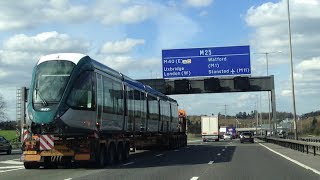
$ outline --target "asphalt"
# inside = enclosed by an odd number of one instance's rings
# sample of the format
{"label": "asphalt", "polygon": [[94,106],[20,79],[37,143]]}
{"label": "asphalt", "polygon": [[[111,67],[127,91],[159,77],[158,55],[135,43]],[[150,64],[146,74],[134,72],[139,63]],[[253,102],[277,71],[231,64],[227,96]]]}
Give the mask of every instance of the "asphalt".
{"label": "asphalt", "polygon": [[[317,169],[320,164],[319,156],[308,155],[272,144],[257,140],[257,143],[240,143],[238,139],[230,141],[210,142],[205,143],[198,141],[189,142],[187,147],[181,148],[177,150],[140,151],[132,154],[128,161],[109,167],[98,169],[88,166],[73,168],[45,169],[27,170],[23,168],[22,162],[19,161],[19,154],[8,155],[0,154],[0,179],[9,180],[15,180],[26,179],[31,180],[36,179],[57,180],[92,180],[108,179],[135,180],[168,180],[172,179],[177,180],[185,180],[220,179],[261,180],[285,179],[296,180],[304,179],[311,180],[320,180],[320,175],[306,167],[310,167]],[[274,152],[278,152],[286,156],[294,158],[302,164],[299,165]],[[273,152],[266,148],[272,148]]]}
{"label": "asphalt", "polygon": [[305,153],[295,150],[277,145],[272,143],[268,143],[261,140],[256,139],[256,141],[264,147],[269,148],[276,152],[281,154],[282,155],[276,154],[284,158],[288,157],[287,158],[287,160],[300,165],[302,167],[307,168],[310,170],[311,170],[320,175],[320,156],[318,155],[314,156],[312,153],[312,151],[309,152],[309,154]]}

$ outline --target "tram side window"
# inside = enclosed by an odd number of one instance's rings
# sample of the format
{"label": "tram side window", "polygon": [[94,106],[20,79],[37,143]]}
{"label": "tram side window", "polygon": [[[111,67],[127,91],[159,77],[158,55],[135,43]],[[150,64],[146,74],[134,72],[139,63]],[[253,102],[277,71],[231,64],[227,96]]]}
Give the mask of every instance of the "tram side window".
{"label": "tram side window", "polygon": [[113,99],[111,95],[112,89],[113,89],[112,80],[109,78],[103,77],[104,97],[103,108],[103,112],[108,113],[114,113],[113,104]]}
{"label": "tram side window", "polygon": [[92,85],[92,73],[88,71],[87,71],[83,73],[82,73],[76,81],[70,94],[67,101],[68,106],[78,109],[91,109],[92,107],[93,96]]}
{"label": "tram side window", "polygon": [[154,120],[158,120],[159,111],[158,110],[158,103],[157,98],[150,96],[148,101],[149,105],[149,113],[150,119]]}
{"label": "tram side window", "polygon": [[114,109],[115,113],[121,115],[123,114],[123,105],[124,107],[123,101],[123,97],[122,84],[119,82],[113,82],[113,89],[112,93],[113,91],[112,98],[113,96]]}
{"label": "tram side window", "polygon": [[136,90],[134,90],[134,96],[135,102],[134,104],[135,108],[134,113],[135,111],[135,116],[136,118],[140,118],[141,116],[141,96],[140,91]]}

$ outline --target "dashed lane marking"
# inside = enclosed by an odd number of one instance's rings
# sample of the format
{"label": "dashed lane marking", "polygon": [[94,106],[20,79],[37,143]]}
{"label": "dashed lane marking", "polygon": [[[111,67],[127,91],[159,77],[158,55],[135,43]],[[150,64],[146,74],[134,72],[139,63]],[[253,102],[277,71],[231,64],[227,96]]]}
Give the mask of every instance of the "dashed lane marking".
{"label": "dashed lane marking", "polygon": [[177,152],[180,150],[177,149],[173,151]]}
{"label": "dashed lane marking", "polygon": [[189,180],[196,180],[200,177],[193,177]]}
{"label": "dashed lane marking", "polygon": [[162,156],[164,154],[157,154],[159,155],[155,155],[158,157]]}
{"label": "dashed lane marking", "polygon": [[320,171],[317,170],[310,167],[295,160],[280,153],[260,143],[259,144],[272,152],[279,155],[284,158],[304,168],[310,170],[319,175],[320,175]]}
{"label": "dashed lane marking", "polygon": [[11,169],[7,170],[0,170],[0,173],[8,172],[22,169],[26,169],[24,167],[20,167],[20,168]]}
{"label": "dashed lane marking", "polygon": [[215,161],[211,161],[207,164],[213,164],[214,162]]}
{"label": "dashed lane marking", "polygon": [[24,163],[19,160],[20,159],[17,160],[16,159],[12,160],[0,161],[1,164],[11,164],[20,165]]}
{"label": "dashed lane marking", "polygon": [[133,162],[128,162],[130,163],[122,164],[125,166],[130,165],[135,163]]}
{"label": "dashed lane marking", "polygon": [[225,151],[225,149],[222,149],[222,151]]}
{"label": "dashed lane marking", "polygon": [[23,168],[25,166],[3,166],[5,167],[0,167],[0,169],[10,169],[19,168]]}
{"label": "dashed lane marking", "polygon": [[218,153],[217,155],[220,156],[222,154]]}

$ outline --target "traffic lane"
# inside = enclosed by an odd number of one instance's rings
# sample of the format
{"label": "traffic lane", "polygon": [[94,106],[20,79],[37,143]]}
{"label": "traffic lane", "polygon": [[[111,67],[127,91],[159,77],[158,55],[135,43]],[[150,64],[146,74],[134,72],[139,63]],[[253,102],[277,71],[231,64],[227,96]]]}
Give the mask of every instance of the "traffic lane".
{"label": "traffic lane", "polygon": [[[155,180],[170,179],[180,180],[190,179],[199,175],[203,173],[207,170],[209,163],[213,160],[217,163],[229,162],[232,158],[233,152],[235,148],[234,146],[229,146],[227,142],[213,142],[211,143],[193,143],[187,147],[181,148],[177,150],[167,151],[157,154],[152,157],[144,158],[137,161],[132,161],[124,165],[111,169],[107,171],[100,172],[99,174],[92,174],[88,176],[78,177],[80,178],[73,177],[73,179],[119,179],[128,179],[132,180],[149,179]],[[226,148],[226,146],[229,152],[224,158],[218,158],[221,154]]]}
{"label": "traffic lane", "polygon": [[0,161],[2,161],[14,159],[19,158],[21,156],[22,152],[21,150],[12,150],[12,153],[9,155],[6,154],[6,152],[1,152],[0,155]]}
{"label": "traffic lane", "polygon": [[[11,180],[22,179],[28,176],[28,180],[39,179],[44,179],[48,180],[53,179],[53,180],[58,179],[68,179],[71,177],[79,177],[98,173],[102,171],[107,171],[113,167],[107,167],[104,169],[96,169],[93,165],[89,163],[79,166],[73,168],[69,168],[59,167],[59,169],[43,169],[42,167],[39,169],[30,169],[26,170],[24,167],[22,162],[18,159],[9,159],[11,160],[1,161],[0,164],[0,176],[6,179]],[[131,154],[133,159],[139,159],[143,157],[154,156],[154,153],[159,153],[156,151],[138,151]],[[120,165],[115,165],[115,167]]]}
{"label": "traffic lane", "polygon": [[231,161],[224,163],[215,163],[198,179],[212,179],[213,176],[216,179],[258,179],[260,180],[281,179],[299,180],[303,179],[314,180],[319,180],[320,176],[319,176],[311,171],[303,168],[271,152],[263,147],[257,143],[246,143],[242,144],[237,140],[233,140],[233,144],[238,148],[235,149],[233,157]]}
{"label": "traffic lane", "polygon": [[[143,164],[151,159],[151,160],[155,157],[159,157],[166,154],[172,151],[164,151],[156,150],[152,151],[137,151],[136,153],[132,153],[130,157],[129,161],[111,167],[107,167],[103,169],[96,169],[91,166],[79,167],[72,169],[46,169],[40,168],[42,169],[27,170],[23,168],[22,162],[19,162],[19,159],[10,160],[10,163],[15,163],[10,165],[8,164],[2,172],[0,167],[0,175],[6,179],[22,179],[28,176],[28,180],[37,179],[48,179],[46,180],[55,179],[67,179],[81,177],[86,177],[90,178],[97,174],[101,174],[102,172],[106,174],[117,174],[118,170],[126,169],[130,162],[136,162],[139,166],[139,164]],[[178,153],[178,149],[171,152]],[[156,166],[152,163],[147,166]],[[139,167],[143,170],[144,165]],[[20,165],[14,164],[16,163],[20,163]],[[113,178],[118,177],[114,175]],[[105,179],[102,177],[98,179]]]}
{"label": "traffic lane", "polygon": [[[203,150],[210,154],[209,155],[211,158],[215,153],[211,151],[207,149],[208,143],[202,143],[198,144],[193,144],[187,148],[183,148],[178,150],[168,151],[138,151],[137,153],[133,153],[130,158],[129,161],[122,164],[111,167],[107,167],[104,169],[98,169],[87,167],[83,168],[67,169],[47,169],[25,170],[21,164],[20,168],[15,165],[11,165],[12,169],[7,169],[0,175],[6,179],[21,179],[27,176],[29,180],[43,178],[48,179],[65,179],[81,177],[90,178],[94,177],[98,174],[108,174],[109,178],[115,179],[118,177],[124,177],[120,175],[127,174],[125,170],[129,168],[130,174],[135,174],[134,168],[135,165],[139,170],[140,174],[138,173],[135,178],[130,176],[126,179],[136,178],[135,179],[139,179],[148,177],[148,173],[143,172],[145,170],[149,170],[147,167],[159,167],[163,169],[166,169],[171,166],[178,165],[179,167],[175,168],[172,173],[168,173],[168,176],[159,176],[160,180],[163,177],[171,179],[170,174],[174,176],[180,172],[180,174],[185,174],[185,168],[181,168],[184,164],[191,165],[199,163],[200,164],[207,164],[209,160],[204,159],[203,162],[197,156],[198,153],[202,154]],[[191,156],[196,159],[189,158],[185,158],[190,154],[179,156],[188,162],[168,162],[168,158],[166,161],[157,161],[168,155],[170,160],[174,160],[177,156],[178,158],[177,153],[184,154],[179,151],[185,152],[190,151],[196,154]],[[149,173],[151,175],[149,179],[154,179],[154,176],[157,176],[159,170],[156,168],[155,173]],[[222,143],[216,142],[214,144],[217,146]],[[96,177],[99,179],[104,179],[105,175],[102,177]],[[192,171],[186,177],[193,175]],[[190,168],[196,173],[197,169]],[[170,157],[171,152],[175,155],[172,157]],[[157,157],[155,162],[154,159],[155,157]],[[166,173],[167,169],[163,171]],[[200,145],[203,144],[203,147]],[[133,167],[129,167],[133,165]]]}

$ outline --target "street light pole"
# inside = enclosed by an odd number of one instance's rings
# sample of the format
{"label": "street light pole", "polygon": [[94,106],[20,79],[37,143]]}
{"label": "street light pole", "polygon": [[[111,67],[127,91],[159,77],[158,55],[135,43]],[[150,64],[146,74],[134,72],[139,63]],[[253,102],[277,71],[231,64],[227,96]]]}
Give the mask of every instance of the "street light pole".
{"label": "street light pole", "polygon": [[[270,95],[269,91],[267,91],[268,95],[268,114],[269,126],[270,132],[272,128],[273,132],[274,130],[273,126],[274,127],[275,126],[270,125],[273,124],[271,122],[270,107],[271,103],[270,102]],[[268,75],[268,68],[269,70],[268,66],[269,62],[268,64],[268,54],[270,53],[267,52],[265,53],[266,57],[267,71],[267,77]]]}
{"label": "street light pole", "polygon": [[297,128],[296,111],[295,96],[294,83],[293,68],[292,51],[291,30],[290,13],[290,9],[289,0],[287,0],[287,6],[288,20],[288,24],[289,40],[290,56],[290,60],[291,74],[292,90],[293,109],[293,113],[294,125],[295,130],[294,131],[296,141],[298,139],[297,132]]}

